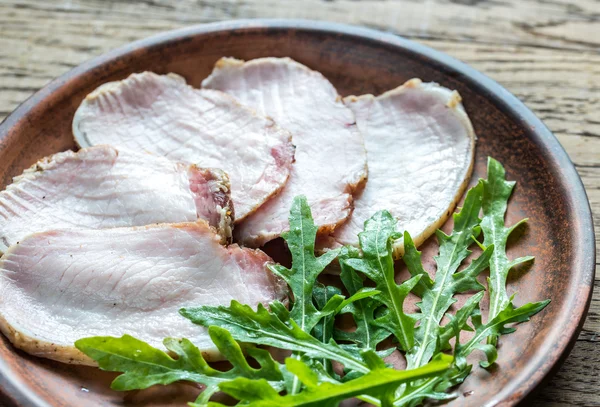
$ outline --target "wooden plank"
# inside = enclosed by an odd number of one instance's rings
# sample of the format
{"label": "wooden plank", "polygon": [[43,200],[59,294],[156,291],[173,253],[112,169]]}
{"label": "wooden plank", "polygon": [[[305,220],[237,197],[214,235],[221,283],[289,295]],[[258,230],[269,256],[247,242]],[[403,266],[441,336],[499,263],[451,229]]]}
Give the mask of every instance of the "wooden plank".
{"label": "wooden plank", "polygon": [[[57,1],[49,2],[26,0],[22,1],[2,1],[13,15],[12,22],[20,19],[31,23],[36,15],[59,16],[72,20],[94,20],[93,26],[99,27],[105,22],[112,26],[121,21],[128,21],[130,29],[141,30],[159,25],[182,25],[229,18],[252,18],[256,17],[320,19],[375,27],[379,29],[399,32],[412,37],[446,39],[480,43],[529,44],[542,47],[568,49],[596,49],[600,44],[600,37],[589,34],[598,26],[594,23],[600,14],[600,7],[595,0],[555,0],[551,1],[489,0],[392,1],[380,0],[363,1],[341,0],[305,0],[300,2],[271,0],[253,0],[249,1],[219,0],[196,2],[192,0],[181,0],[174,2],[166,0],[140,1],[97,0],[93,1]],[[143,15],[144,19],[136,18]]]}
{"label": "wooden plank", "polygon": [[594,407],[599,405],[598,394],[598,390],[600,387],[600,353],[598,353],[598,339],[594,341],[578,341],[569,357],[561,369],[550,382],[539,393],[536,399],[532,404],[536,407],[577,406],[583,406]]}

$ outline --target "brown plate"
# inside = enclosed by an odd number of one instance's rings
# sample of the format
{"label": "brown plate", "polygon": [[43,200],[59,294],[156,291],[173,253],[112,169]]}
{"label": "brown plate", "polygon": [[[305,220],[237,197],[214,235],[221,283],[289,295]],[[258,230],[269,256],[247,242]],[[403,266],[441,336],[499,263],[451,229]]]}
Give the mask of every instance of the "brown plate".
{"label": "brown plate", "polygon": [[[414,77],[436,82],[460,92],[479,138],[474,179],[485,174],[486,156],[491,155],[506,165],[508,177],[518,182],[508,216],[509,223],[526,216],[531,219],[518,245],[511,246],[509,255],[533,254],[537,257],[534,266],[525,273],[517,273],[510,281],[510,292],[518,292],[517,304],[551,298],[553,303],[515,333],[502,337],[497,366],[488,371],[478,368],[460,388],[461,397],[451,403],[455,406],[514,405],[525,399],[568,354],[583,324],[590,300],[594,277],[595,245],[591,214],[585,191],[576,170],[555,137],[523,104],[499,85],[473,69],[443,54],[399,37],[367,29],[328,23],[287,20],[253,20],[204,25],[161,34],[126,46],[83,64],[47,85],[15,110],[0,126],[0,181],[3,186],[41,157],[75,147],[70,129],[73,115],[84,96],[103,83],[124,78],[134,72],[149,70],[161,73],[174,72],[182,75],[196,87],[209,74],[215,61],[224,55],[247,59],[266,56],[289,56],[321,72],[332,81],[342,95],[384,92]],[[15,350],[3,336],[0,340],[0,384],[5,397],[0,404],[36,406],[184,405],[198,391],[191,386],[179,385],[123,395],[109,390],[108,384],[113,375],[91,368],[74,367],[31,357]]]}

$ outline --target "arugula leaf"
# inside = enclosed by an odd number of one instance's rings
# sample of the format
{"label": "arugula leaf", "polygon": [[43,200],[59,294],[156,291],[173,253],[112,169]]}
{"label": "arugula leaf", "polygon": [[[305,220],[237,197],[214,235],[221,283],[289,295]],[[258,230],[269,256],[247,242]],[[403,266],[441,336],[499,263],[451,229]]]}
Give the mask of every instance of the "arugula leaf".
{"label": "arugula leaf", "polygon": [[217,390],[219,384],[240,377],[268,380],[271,386],[277,389],[282,388],[282,375],[278,365],[266,350],[249,347],[246,350],[249,355],[256,359],[261,368],[252,368],[247,362],[239,345],[225,329],[213,326],[209,330],[209,335],[219,350],[234,367],[228,371],[224,372],[211,368],[203,357],[199,349],[188,340],[168,338],[164,340],[165,347],[177,356],[176,360],[164,352],[128,335],[120,337],[91,337],[78,340],[75,345],[78,349],[97,362],[102,370],[122,372],[111,384],[112,389],[122,391],[147,388],[156,384],[165,385],[182,380],[200,383],[207,387],[202,397],[209,397]]}
{"label": "arugula leaf", "polygon": [[[512,297],[504,309],[499,313],[497,317],[485,324],[482,325],[478,299],[473,298],[484,293],[479,293],[469,299],[468,303],[461,310],[465,310],[464,314],[470,313],[471,319],[476,330],[473,338],[466,343],[461,345],[459,339],[460,331],[465,330],[458,325],[452,328],[457,338],[454,354],[454,364],[445,373],[422,382],[411,382],[394,402],[394,406],[399,407],[409,405],[419,405],[424,399],[443,400],[453,399],[454,395],[446,393],[448,389],[463,382],[472,370],[472,366],[467,364],[466,359],[473,351],[478,350],[483,351],[487,359],[479,363],[485,369],[495,362],[497,355],[496,347],[482,342],[494,335],[508,334],[515,331],[515,327],[506,327],[507,324],[524,322],[542,310],[550,301],[545,301],[530,303],[517,308],[512,304]],[[462,321],[457,324],[464,323],[465,318],[457,314],[449,325],[453,325],[454,321]],[[448,331],[444,331],[443,336]]]}
{"label": "arugula leaf", "polygon": [[413,276],[422,276],[412,291],[421,298],[425,295],[425,293],[432,289],[434,282],[422,266],[421,253],[422,252],[418,251],[409,233],[405,231],[404,236],[404,253],[402,259],[406,266],[409,272]]}
{"label": "arugula leaf", "polygon": [[[335,301],[336,298],[342,298],[341,292],[337,287],[331,286],[326,286],[320,283],[314,285],[313,295],[313,299],[316,306],[322,312],[327,307],[331,307],[333,303],[337,305],[334,312],[321,319],[315,326],[313,329],[313,336],[319,339],[324,343],[328,343],[333,335],[333,327],[334,321],[333,314],[337,314],[340,307],[344,308],[346,299],[339,302]],[[327,309],[325,312],[328,313]]]}
{"label": "arugula leaf", "polygon": [[155,384],[161,384],[166,385],[181,380],[185,380],[202,383],[208,385],[216,384],[220,381],[218,377],[213,377],[215,372],[208,365],[203,358],[200,351],[187,339],[183,339],[179,342],[172,339],[165,339],[164,346],[179,357],[174,359],[164,352],[128,335],[124,335],[120,338],[110,337],[92,337],[78,340],[75,344],[77,348],[97,362],[102,370],[127,372],[117,377],[111,384],[112,389],[122,391],[147,388]]}
{"label": "arugula leaf", "polygon": [[[330,301],[337,296],[341,296],[341,291],[336,287],[330,286],[326,286],[320,283],[314,285],[313,298],[317,307],[321,310],[328,306],[331,302]],[[324,343],[328,343],[333,339],[334,323],[334,315],[328,315],[320,320],[313,329],[312,335]],[[323,367],[329,375],[333,376],[334,374],[331,361],[327,359],[323,359],[321,362]],[[339,303],[338,308],[342,306],[344,303]]]}
{"label": "arugula leaf", "polygon": [[465,364],[466,357],[474,350],[479,350],[485,353],[487,360],[479,364],[485,368],[494,363],[497,357],[496,346],[489,344],[484,344],[481,342],[489,337],[495,337],[513,332],[517,329],[513,327],[506,327],[507,324],[514,323],[519,323],[528,321],[530,317],[536,314],[546,307],[551,300],[548,300],[526,304],[516,309],[512,303],[514,296],[509,299],[507,305],[500,311],[496,317],[484,324],[481,321],[481,314],[478,307],[471,319],[475,328],[475,336],[465,344],[459,344],[456,346],[455,353],[457,360],[457,364]]}
{"label": "arugula leaf", "polygon": [[[401,395],[394,400],[393,405],[395,407],[414,406],[421,405],[425,399],[440,401],[446,401],[451,400],[457,397],[457,394],[447,393],[446,390],[453,386],[445,385],[451,382],[443,374],[436,377],[433,377],[426,380],[413,382],[407,385]],[[381,404],[373,404],[376,406],[381,406]],[[454,376],[456,370],[452,370]]]}
{"label": "arugula leaf", "polygon": [[483,290],[468,298],[463,307],[458,310],[455,315],[447,314],[446,315],[450,321],[440,330],[439,336],[440,350],[442,351],[452,349],[449,342],[451,338],[459,336],[461,331],[474,331],[467,324],[468,319],[472,316],[474,311],[478,308],[480,302],[484,295]]}
{"label": "arugula leaf", "polygon": [[269,269],[287,282],[294,296],[290,316],[304,332],[311,332],[320,319],[328,315],[317,310],[313,303],[313,291],[318,275],[338,256],[338,250],[329,251],[319,257],[315,257],[315,241],[318,228],[314,223],[309,205],[305,196],[298,196],[294,198],[290,212],[289,221],[290,230],[281,235],[287,243],[292,256],[292,268],[290,269],[278,264],[268,265]]}
{"label": "arugula leaf", "polygon": [[[400,384],[439,375],[448,369],[452,362],[452,357],[442,354],[438,359],[421,368],[411,370],[399,371],[389,368],[377,363],[367,375],[343,383],[319,382],[317,374],[305,363],[299,360],[291,358],[286,359],[286,368],[300,379],[305,386],[305,390],[300,394],[280,396],[265,380],[252,380],[241,378],[219,385],[222,391],[241,401],[240,405],[252,407],[333,407],[338,405],[340,401],[360,395],[368,395],[380,401],[382,406],[391,406],[393,397],[396,389]],[[211,403],[210,407],[223,406],[216,403]]]}
{"label": "arugula leaf", "polygon": [[396,221],[389,212],[384,210],[378,212],[365,223],[364,231],[358,234],[362,256],[353,258],[347,250],[339,258],[340,264],[350,267],[365,274],[368,278],[375,282],[376,288],[380,293],[373,297],[388,308],[389,312],[373,321],[375,325],[390,331],[399,340],[400,348],[406,351],[412,348],[414,344],[414,328],[416,321],[415,317],[404,313],[403,304],[406,297],[419,281],[421,276],[415,276],[409,280],[399,285],[395,281],[394,262],[392,244],[400,236],[395,232]]}
{"label": "arugula leaf", "polygon": [[[293,294],[293,300],[289,317],[298,324],[302,331],[309,333],[323,320],[325,326],[334,321],[331,315],[344,299],[338,292],[333,294],[326,300],[332,303],[322,304],[319,311],[313,303],[313,298],[316,293],[317,277],[324,269],[337,255],[337,250],[330,251],[319,257],[314,256],[315,241],[318,228],[314,223],[309,205],[305,196],[296,196],[293,201],[289,216],[289,231],[282,234],[282,238],[286,241],[292,257],[292,268],[290,269],[278,264],[268,266],[271,271],[286,281]],[[290,390],[292,394],[299,391],[300,382],[294,378]],[[330,363],[325,360],[323,365],[330,371]],[[301,356],[297,354],[293,356],[297,358]]]}
{"label": "arugula leaf", "polygon": [[348,298],[343,300],[336,309],[335,314],[339,314],[345,308],[353,303],[364,299],[373,297],[379,294],[381,292],[370,287],[364,287],[356,292]]}
{"label": "arugula leaf", "polygon": [[334,342],[324,343],[310,334],[303,331],[293,319],[283,322],[274,314],[268,311],[263,305],[259,304],[255,312],[248,305],[243,305],[234,300],[229,307],[221,306],[217,307],[207,306],[181,309],[180,313],[194,323],[203,326],[219,326],[228,330],[237,341],[271,346],[303,353],[312,358],[320,359],[335,360],[341,363],[347,368],[363,373],[368,373],[369,369],[362,360],[359,360]]}
{"label": "arugula leaf", "polygon": [[[481,225],[484,235],[484,246],[494,245],[495,249],[490,262],[490,277],[488,282],[490,297],[490,302],[488,319],[494,319],[510,302],[506,289],[506,282],[510,269],[519,264],[534,260],[531,256],[522,257],[511,261],[507,258],[506,249],[507,239],[516,228],[529,219],[524,219],[509,227],[505,227],[505,217],[508,201],[515,185],[515,181],[506,181],[504,168],[499,162],[488,156],[488,167],[487,180],[482,181],[484,186],[483,201],[483,216]],[[497,335],[490,338],[490,343],[496,344]]]}
{"label": "arugula leaf", "polygon": [[[381,303],[375,299],[369,298],[360,299],[346,306],[340,310],[340,314],[351,313],[357,328],[352,332],[336,329],[334,333],[334,338],[339,341],[353,342],[356,347],[355,351],[368,349],[375,350],[378,344],[387,338],[390,334],[389,330],[375,324],[375,314],[377,309],[381,307]],[[340,261],[341,272],[340,277],[343,284],[346,289],[351,296],[351,298],[360,293],[370,289],[373,295],[378,295],[380,291],[364,287],[364,282],[357,272],[356,272],[343,261]],[[340,258],[360,258],[358,249],[351,247],[342,247],[340,254]]]}
{"label": "arugula leaf", "polygon": [[291,318],[290,317],[289,311],[284,304],[277,300],[275,300],[269,304],[270,311],[274,313],[280,320],[285,321]]}
{"label": "arugula leaf", "polygon": [[[420,323],[415,332],[415,340],[416,346],[407,352],[407,363],[409,368],[417,367],[428,362],[433,355],[438,352],[440,328],[440,323],[446,312],[455,301],[454,294],[470,290],[483,291],[484,287],[475,278],[488,266],[490,258],[494,249],[493,245],[488,246],[480,256],[461,272],[456,272],[461,264],[471,252],[468,248],[474,241],[474,237],[478,234],[480,221],[479,217],[483,196],[483,186],[481,182],[468,191],[462,209],[453,215],[454,225],[453,232],[449,236],[438,230],[436,235],[440,244],[439,253],[434,259],[438,268],[433,281],[425,279],[423,284],[417,288],[423,300],[417,304],[421,311],[419,317]],[[426,275],[420,260],[421,254],[416,249],[409,233],[405,231],[404,238],[405,252],[404,259],[410,274],[416,277]]]}

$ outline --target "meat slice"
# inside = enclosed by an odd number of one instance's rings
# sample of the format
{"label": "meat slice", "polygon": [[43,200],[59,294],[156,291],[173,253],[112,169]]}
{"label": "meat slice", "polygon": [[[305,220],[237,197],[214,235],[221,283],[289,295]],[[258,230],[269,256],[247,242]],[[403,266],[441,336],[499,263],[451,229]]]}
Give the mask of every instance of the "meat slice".
{"label": "meat slice", "polygon": [[172,162],[166,158],[120,150],[106,145],[81,150],[76,153],[69,151],[56,154],[41,160],[14,180],[0,195],[0,253],[30,234],[58,228],[82,227],[96,229],[145,225],[157,223],[194,221],[199,217],[208,220],[224,239],[231,237],[231,223],[232,209],[230,205],[228,177],[220,170],[202,169],[195,166]]}
{"label": "meat slice", "polygon": [[[398,219],[398,231],[408,230],[418,246],[446,221],[465,190],[472,172],[475,144],[475,135],[469,119],[463,108],[459,94],[434,83],[423,83],[418,79],[413,79],[401,86],[376,97],[369,95],[347,97],[343,100],[355,113],[358,126],[364,136],[368,156],[369,178],[364,190],[356,197],[354,211],[348,222],[338,228],[327,242],[321,242],[321,246],[358,245],[358,233],[362,231],[364,222],[378,210],[387,209]],[[398,241],[395,247],[395,256],[399,256],[403,250],[402,242]]]}
{"label": "meat slice", "polygon": [[76,112],[73,123],[73,130],[77,143],[83,147],[100,144],[105,144],[151,153],[174,160],[212,168],[220,168],[227,173],[231,181],[231,194],[236,212],[236,221],[243,219],[281,189],[287,180],[294,157],[294,149],[289,132],[280,128],[269,118],[260,115],[236,102],[233,98],[219,91],[198,90],[188,86],[183,78],[175,74],[161,75],[145,72],[132,75],[123,81],[104,84],[87,96]]}
{"label": "meat slice", "polygon": [[234,96],[243,103],[275,119],[277,123],[291,131],[296,149],[296,159],[288,183],[280,194],[263,206],[235,229],[234,236],[246,245],[259,246],[278,236],[288,228],[288,214],[293,198],[302,194],[307,196],[313,215],[321,233],[330,232],[351,214],[352,194],[366,177],[366,155],[362,137],[354,123],[354,115],[343,103],[331,83],[322,75],[288,58],[262,58],[246,62],[230,58],[222,58],[216,65],[211,75],[203,81],[202,87],[221,90]]}
{"label": "meat slice", "polygon": [[69,363],[93,365],[92,361],[73,347],[74,342],[82,337],[132,335],[162,349],[162,340],[167,337],[187,337],[211,358],[217,358],[218,354],[205,329],[193,324],[178,313],[181,307],[205,305],[228,305],[232,299],[254,306],[285,297],[285,286],[264,267],[271,259],[263,251],[220,245],[218,237],[204,221],[194,223],[166,224],[141,227],[94,230],[58,230],[31,235],[9,249],[0,262],[0,329],[16,347],[34,355]]}

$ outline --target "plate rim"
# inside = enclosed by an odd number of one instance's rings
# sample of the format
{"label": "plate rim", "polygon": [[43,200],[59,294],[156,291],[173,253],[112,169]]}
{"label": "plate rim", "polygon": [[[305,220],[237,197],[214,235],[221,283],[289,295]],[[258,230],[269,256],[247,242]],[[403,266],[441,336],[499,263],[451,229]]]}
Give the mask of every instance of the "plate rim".
{"label": "plate rim", "polygon": [[[595,277],[596,244],[591,207],[582,181],[573,163],[556,137],[525,104],[499,84],[474,68],[442,52],[392,33],[358,26],[324,21],[297,19],[238,19],[196,25],[158,33],[146,38],[129,43],[86,61],[53,80],[36,92],[22,103],[0,123],[0,149],[3,140],[15,126],[36,108],[40,102],[78,78],[114,60],[125,57],[137,50],[182,40],[188,37],[227,31],[252,30],[295,30],[309,32],[320,32],[355,37],[385,44],[434,61],[460,76],[465,82],[485,92],[485,96],[514,116],[522,126],[530,128],[532,138],[536,145],[543,150],[555,168],[561,168],[559,184],[570,185],[568,199],[577,223],[578,233],[582,238],[579,242],[578,257],[579,266],[573,285],[579,286],[581,290],[570,309],[577,321],[568,325],[555,345],[555,351],[549,354],[532,380],[517,380],[515,385],[507,386],[486,405],[513,406],[528,397],[557,370],[570,352],[584,324],[591,301]],[[39,407],[50,406],[13,373],[4,360],[0,359],[0,394],[14,405],[31,405]]]}

